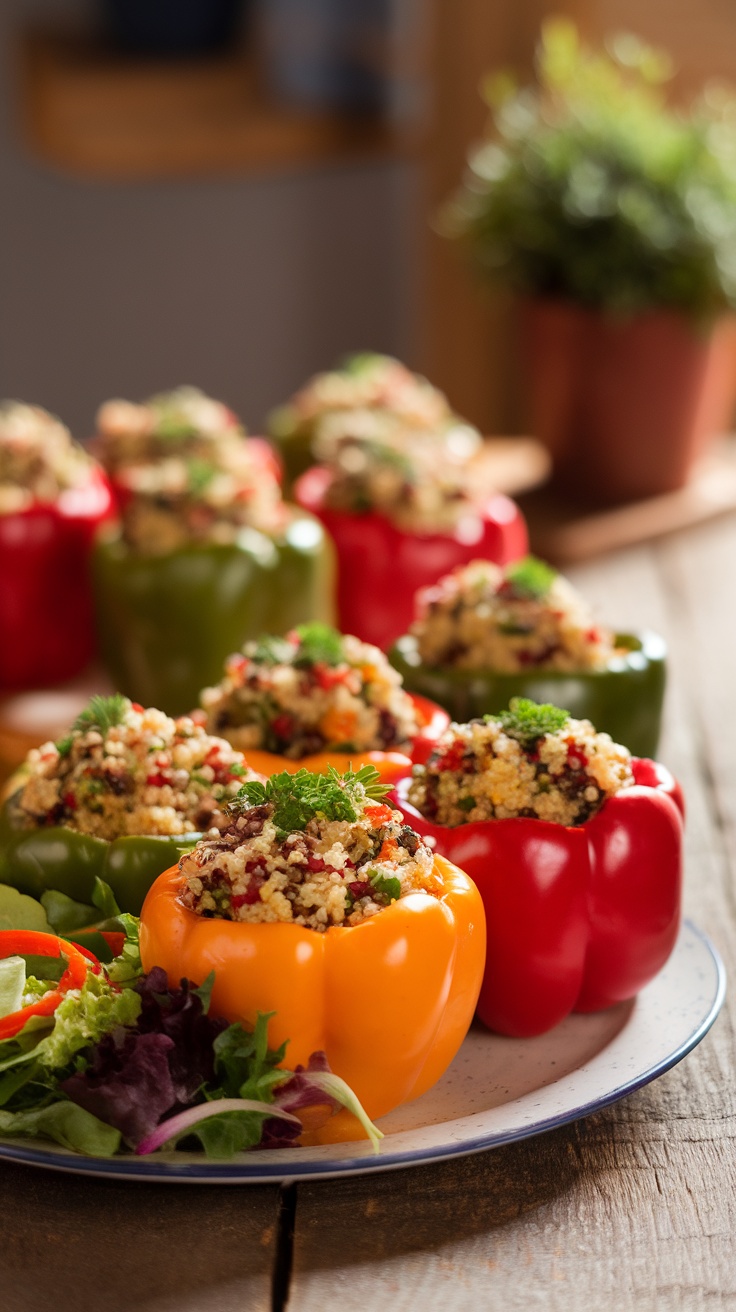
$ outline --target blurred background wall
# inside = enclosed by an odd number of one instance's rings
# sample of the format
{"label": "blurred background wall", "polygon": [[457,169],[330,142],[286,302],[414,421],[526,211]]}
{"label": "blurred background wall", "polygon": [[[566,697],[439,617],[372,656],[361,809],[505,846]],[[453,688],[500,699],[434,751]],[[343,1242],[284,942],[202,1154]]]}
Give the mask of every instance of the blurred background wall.
{"label": "blurred background wall", "polygon": [[37,402],[60,414],[80,437],[89,433],[97,405],[112,394],[138,398],[183,382],[192,382],[233,405],[253,432],[269,409],[310,375],[346,352],[371,347],[411,359],[415,349],[416,263],[413,252],[418,165],[402,159],[285,170],[266,176],[121,184],[67,177],[30,156],[21,140],[18,107],[17,32],[28,21],[89,14],[89,8],[74,0],[4,0],[0,8],[0,55],[4,90],[0,136],[0,270],[0,394]]}
{"label": "blurred background wall", "polygon": [[485,113],[476,88],[488,68],[510,65],[528,72],[541,19],[564,9],[592,39],[625,27],[668,48],[682,69],[679,87],[690,92],[711,74],[736,79],[736,32],[728,0],[572,0],[558,4],[528,0],[423,0],[429,116],[421,149],[414,153],[221,177],[119,183],[68,176],[30,154],[22,141],[19,119],[17,37],[20,28],[41,18],[89,18],[93,6],[83,0],[5,0],[0,9],[0,51],[4,88],[0,134],[0,176],[4,200],[0,213],[0,393],[39,402],[62,415],[80,436],[88,433],[97,403],[115,393],[137,398],[187,380],[232,403],[252,430],[257,429],[266,411],[311,374],[349,351],[366,348],[396,353],[446,389],[456,407],[488,431],[518,431],[525,423],[524,397],[517,378],[512,312],[506,299],[478,288],[448,245],[430,231],[430,217],[461,176],[466,148],[481,129]]}

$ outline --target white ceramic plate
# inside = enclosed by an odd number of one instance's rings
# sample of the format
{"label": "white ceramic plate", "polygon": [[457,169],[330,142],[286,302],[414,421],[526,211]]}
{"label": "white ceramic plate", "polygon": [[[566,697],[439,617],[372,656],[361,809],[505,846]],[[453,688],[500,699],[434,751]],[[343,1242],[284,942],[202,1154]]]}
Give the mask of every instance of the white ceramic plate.
{"label": "white ceramic plate", "polygon": [[275,1183],[374,1172],[464,1155],[535,1135],[597,1111],[658,1077],[686,1056],[704,1037],[719,1012],[725,993],[725,970],[710,940],[690,922],[685,922],[670,960],[654,981],[633,1001],[598,1014],[571,1016],[544,1036],[522,1040],[502,1038],[474,1025],[455,1061],[439,1083],[423,1097],[381,1119],[384,1136],[378,1156],[364,1142],[253,1152],[227,1162],[208,1161],[196,1153],[168,1152],[149,1157],[89,1158],[33,1140],[0,1140],[0,1157],[59,1171],[141,1181],[204,1183]]}

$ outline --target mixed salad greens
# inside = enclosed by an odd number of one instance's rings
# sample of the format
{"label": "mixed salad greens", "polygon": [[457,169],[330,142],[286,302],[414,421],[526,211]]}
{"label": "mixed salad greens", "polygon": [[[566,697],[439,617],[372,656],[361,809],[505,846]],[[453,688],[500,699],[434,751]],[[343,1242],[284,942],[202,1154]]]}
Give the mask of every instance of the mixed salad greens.
{"label": "mixed salad greens", "polygon": [[[306,1068],[283,1069],[286,1045],[274,1052],[267,1047],[267,1015],[260,1015],[253,1032],[208,1014],[214,974],[197,987],[184,979],[173,989],[160,967],[143,974],[138,948],[138,922],[134,916],[118,914],[108,888],[100,884],[95,901],[106,917],[93,930],[60,937],[51,932],[46,908],[8,888],[0,899],[0,1136],[46,1137],[86,1155],[107,1156],[120,1152],[150,1153],[162,1147],[202,1148],[209,1157],[226,1158],[247,1149],[292,1146],[305,1131],[315,1129],[344,1106],[359,1119],[375,1151],[381,1136],[348,1086],[330,1071],[324,1053],[313,1053]],[[87,944],[95,941],[108,951],[104,965]]]}

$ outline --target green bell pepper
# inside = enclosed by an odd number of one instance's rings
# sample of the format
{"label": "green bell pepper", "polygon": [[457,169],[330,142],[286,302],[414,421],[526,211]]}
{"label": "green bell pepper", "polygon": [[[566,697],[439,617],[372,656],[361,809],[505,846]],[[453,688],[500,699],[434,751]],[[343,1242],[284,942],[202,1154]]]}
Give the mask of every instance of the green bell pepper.
{"label": "green bell pepper", "polygon": [[202,835],[197,833],[175,836],[126,836],[109,841],[78,832],[62,825],[31,829],[16,827],[12,821],[12,797],[0,811],[0,883],[14,887],[20,892],[38,899],[48,890],[56,890],[81,903],[91,904],[97,876],[110,886],[120,910],[139,915],[147,891],[158,875],[176,863],[184,851],[192,848]]}
{"label": "green bell pepper", "polygon": [[655,757],[660,734],[666,674],[666,645],[663,639],[649,631],[638,634],[616,634],[615,643],[625,653],[614,657],[604,669],[576,673],[535,669],[512,673],[427,666],[420,660],[415,639],[409,634],[400,638],[389,653],[390,662],[401,674],[407,691],[419,693],[440,704],[459,723],[488,714],[498,714],[507,707],[512,697],[523,696],[537,702],[563,706],[575,718],[585,718],[641,758]]}
{"label": "green bell pepper", "polygon": [[224,659],[248,640],[265,632],[280,633],[312,619],[332,620],[332,584],[334,569],[331,544],[317,519],[294,509],[281,535],[271,537],[254,529],[244,529],[232,544],[192,544],[164,555],[143,555],[130,549],[117,532],[101,535],[96,546],[93,567],[100,642],[103,658],[116,686],[133,700],[175,715],[185,714],[198,704],[200,690],[220,680]]}

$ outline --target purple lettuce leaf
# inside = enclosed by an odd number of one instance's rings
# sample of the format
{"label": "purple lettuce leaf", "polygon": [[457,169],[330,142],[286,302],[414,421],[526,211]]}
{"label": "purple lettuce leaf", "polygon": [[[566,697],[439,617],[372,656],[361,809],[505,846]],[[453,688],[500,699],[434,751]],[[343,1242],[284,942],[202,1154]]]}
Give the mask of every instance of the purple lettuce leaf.
{"label": "purple lettuce leaf", "polygon": [[102,1121],[120,1131],[126,1142],[133,1146],[152,1132],[162,1116],[174,1106],[177,1101],[169,1065],[174,1040],[161,1033],[140,1034],[136,1030],[119,1027],[101,1040],[88,1053],[89,1064],[86,1070],[75,1074],[63,1081],[60,1086],[69,1099]]}

